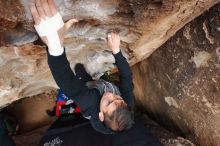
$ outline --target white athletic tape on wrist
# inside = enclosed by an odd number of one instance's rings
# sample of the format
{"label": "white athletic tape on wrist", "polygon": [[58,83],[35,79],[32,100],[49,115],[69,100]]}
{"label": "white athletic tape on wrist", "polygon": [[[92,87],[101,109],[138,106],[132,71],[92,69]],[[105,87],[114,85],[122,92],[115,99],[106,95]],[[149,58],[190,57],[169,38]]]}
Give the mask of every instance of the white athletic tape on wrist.
{"label": "white athletic tape on wrist", "polygon": [[64,23],[60,14],[58,12],[57,14],[50,18],[48,16],[45,20],[43,19],[42,19],[39,25],[35,25],[35,28],[39,35],[41,37],[45,36],[47,38],[48,44],[49,53],[54,56],[58,56],[62,54],[64,50],[62,46],[61,47],[60,39],[58,34],[58,30],[64,26]]}

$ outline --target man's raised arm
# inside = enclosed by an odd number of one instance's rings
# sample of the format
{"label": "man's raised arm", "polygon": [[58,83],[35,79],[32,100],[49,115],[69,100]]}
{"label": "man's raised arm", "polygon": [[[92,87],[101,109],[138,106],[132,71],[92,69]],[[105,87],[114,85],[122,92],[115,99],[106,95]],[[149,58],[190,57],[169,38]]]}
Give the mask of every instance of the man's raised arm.
{"label": "man's raised arm", "polygon": [[61,16],[57,10],[56,6],[53,0],[30,0],[29,5],[33,18],[35,22],[35,28],[43,42],[48,46],[48,63],[54,78],[56,82],[63,92],[68,96],[73,97],[75,96],[85,88],[86,88],[85,84],[77,78],[76,77],[70,67],[70,65],[66,57],[65,51],[63,46],[64,38],[64,32],[68,30],[71,26],[74,23],[79,21],[75,19],[72,19],[68,21],[68,22],[64,24],[64,23]]}
{"label": "man's raised arm", "polygon": [[120,47],[120,38],[119,34],[113,32],[109,34],[108,35],[108,44],[111,49],[116,62],[115,62],[117,67],[119,71],[120,81],[120,91],[122,94],[123,99],[125,100],[129,107],[133,107],[134,105],[133,85],[132,80],[132,73],[129,65],[126,59],[122,54],[119,47]]}

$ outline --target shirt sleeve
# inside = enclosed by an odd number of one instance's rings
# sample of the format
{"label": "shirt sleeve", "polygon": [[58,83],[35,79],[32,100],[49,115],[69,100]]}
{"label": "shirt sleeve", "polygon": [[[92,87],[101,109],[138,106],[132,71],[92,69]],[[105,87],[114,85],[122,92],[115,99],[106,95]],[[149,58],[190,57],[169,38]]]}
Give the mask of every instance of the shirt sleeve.
{"label": "shirt sleeve", "polygon": [[119,71],[120,83],[119,87],[122,95],[122,97],[126,102],[129,105],[127,106],[133,107],[134,105],[134,101],[133,88],[132,77],[132,73],[129,65],[125,57],[123,56],[121,50],[119,53],[115,54],[113,54],[114,57],[116,62],[115,62],[117,67]]}
{"label": "shirt sleeve", "polygon": [[73,72],[67,59],[65,51],[61,54],[62,55],[56,56],[50,55],[48,52],[48,64],[50,68],[52,74],[57,84],[64,94],[73,99],[76,103],[82,110],[86,110],[94,104],[99,96],[100,96],[98,91],[95,89],[90,89],[86,86],[84,82],[78,79]]}

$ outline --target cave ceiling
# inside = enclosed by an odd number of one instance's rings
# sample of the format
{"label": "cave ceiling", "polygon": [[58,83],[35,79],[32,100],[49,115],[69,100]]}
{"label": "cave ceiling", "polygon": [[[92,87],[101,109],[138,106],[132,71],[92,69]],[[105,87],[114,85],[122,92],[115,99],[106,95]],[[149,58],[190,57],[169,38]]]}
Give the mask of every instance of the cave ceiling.
{"label": "cave ceiling", "polygon": [[[120,33],[122,42],[121,47],[122,51],[131,65],[133,65],[147,58],[181,28],[186,24],[219,2],[220,0],[182,0],[180,1],[168,0],[82,0],[55,0],[57,6],[62,16],[64,21],[66,21],[72,18],[76,18],[80,21],[72,27],[65,35],[65,46],[72,69],[76,63],[80,62],[84,64],[87,70],[94,78],[98,78],[104,71],[114,70],[114,59],[109,49],[106,44],[106,33],[113,29],[117,29]],[[47,56],[45,46],[40,40],[33,27],[33,21],[28,8],[28,0],[5,0],[0,2],[0,92],[0,107],[2,108],[15,101],[22,98],[39,94],[47,90],[57,87],[52,77],[47,64]]]}

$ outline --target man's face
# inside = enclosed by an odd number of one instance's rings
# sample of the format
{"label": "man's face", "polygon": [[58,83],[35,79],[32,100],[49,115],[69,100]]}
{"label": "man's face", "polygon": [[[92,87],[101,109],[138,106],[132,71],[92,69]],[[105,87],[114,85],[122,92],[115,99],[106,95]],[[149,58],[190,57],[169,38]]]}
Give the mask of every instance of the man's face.
{"label": "man's face", "polygon": [[119,107],[123,106],[127,106],[127,105],[123,99],[121,99],[123,98],[119,96],[109,92],[105,92],[107,93],[104,93],[101,99],[100,104],[100,111],[106,114],[111,115],[112,115],[115,110]]}

